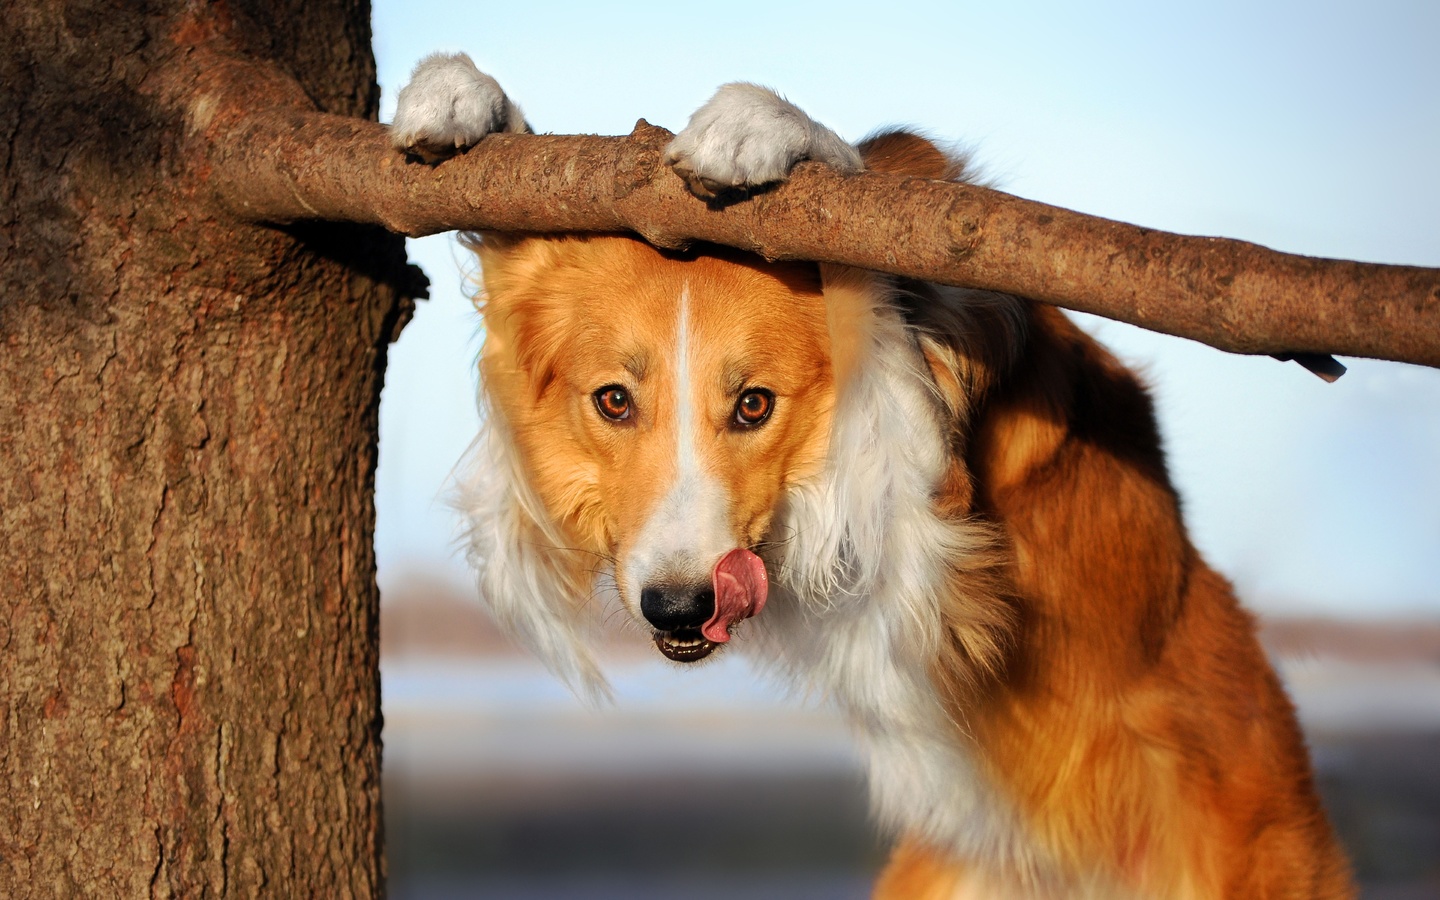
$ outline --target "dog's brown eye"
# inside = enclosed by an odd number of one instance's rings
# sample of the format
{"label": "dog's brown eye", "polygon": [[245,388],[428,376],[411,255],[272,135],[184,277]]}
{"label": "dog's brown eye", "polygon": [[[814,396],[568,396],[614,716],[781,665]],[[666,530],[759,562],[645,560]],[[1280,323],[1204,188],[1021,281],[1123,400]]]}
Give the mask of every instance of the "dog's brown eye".
{"label": "dog's brown eye", "polygon": [[735,409],[735,424],[746,427],[752,427],[763,423],[769,416],[772,410],[774,402],[773,396],[769,391],[761,390],[751,390],[742,395],[737,402]]}
{"label": "dog's brown eye", "polygon": [[605,417],[613,421],[622,421],[629,418],[631,411],[631,406],[629,394],[623,387],[612,385],[601,388],[595,392],[593,396],[598,411]]}

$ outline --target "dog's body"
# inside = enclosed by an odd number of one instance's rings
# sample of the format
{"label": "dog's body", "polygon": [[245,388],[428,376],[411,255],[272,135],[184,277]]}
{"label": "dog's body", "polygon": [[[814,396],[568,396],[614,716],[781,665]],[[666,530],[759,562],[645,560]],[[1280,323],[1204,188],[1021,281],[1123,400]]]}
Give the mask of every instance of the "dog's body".
{"label": "dog's body", "polygon": [[[904,836],[875,894],[887,898],[1006,897],[1328,898],[1353,896],[1346,865],[1317,801],[1295,715],[1228,586],[1190,546],[1165,469],[1149,400],[1134,376],[1054,308],[1004,296],[919,284],[829,265],[771,264],[725,248],[665,254],[629,237],[486,236],[475,244],[484,266],[486,343],[481,363],[489,427],[463,501],[484,596],[501,618],[577,688],[600,683],[586,643],[597,576],[670,659],[702,659],[737,631],[761,658],[832,697],[848,712],[869,752],[872,793],[879,816]],[[892,132],[853,148],[766,90],[731,85],[700,111],[670,149],[675,168],[701,192],[782,179],[798,158],[930,178],[963,178],[962,167],[917,136]],[[478,105],[501,111],[483,131],[519,117],[502,94]],[[427,141],[413,114],[395,140],[411,148]],[[424,66],[468,67],[468,59],[432,57]],[[432,145],[452,140],[437,124]]]}

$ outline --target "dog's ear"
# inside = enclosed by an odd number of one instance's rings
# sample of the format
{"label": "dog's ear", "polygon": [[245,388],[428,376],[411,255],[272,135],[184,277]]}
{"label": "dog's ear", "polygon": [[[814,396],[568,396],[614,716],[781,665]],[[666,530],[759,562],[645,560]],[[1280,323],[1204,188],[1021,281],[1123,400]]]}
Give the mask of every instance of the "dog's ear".
{"label": "dog's ear", "polygon": [[539,657],[560,679],[584,699],[597,704],[611,694],[591,651],[600,624],[597,611],[603,606],[592,597],[597,588],[592,558],[567,546],[549,523],[516,458],[502,414],[491,406],[486,411],[485,427],[460,464],[452,502],[463,518],[462,540],[467,559],[477,575],[480,595],[502,626]]}
{"label": "dog's ear", "polygon": [[553,246],[556,240],[542,235],[500,232],[466,232],[459,235],[460,244],[475,254],[482,267],[476,284],[482,289],[476,299],[483,305],[492,299],[523,295],[523,291],[517,290],[533,280],[535,275],[554,258]]}
{"label": "dog's ear", "polygon": [[557,236],[488,232],[462,234],[461,243],[475,253],[481,266],[475,303],[484,320],[485,336],[482,369],[497,389],[538,399],[555,378],[567,336],[573,334],[572,321],[575,312],[565,303],[556,301],[555,292],[546,289],[545,275],[555,268],[569,239]]}

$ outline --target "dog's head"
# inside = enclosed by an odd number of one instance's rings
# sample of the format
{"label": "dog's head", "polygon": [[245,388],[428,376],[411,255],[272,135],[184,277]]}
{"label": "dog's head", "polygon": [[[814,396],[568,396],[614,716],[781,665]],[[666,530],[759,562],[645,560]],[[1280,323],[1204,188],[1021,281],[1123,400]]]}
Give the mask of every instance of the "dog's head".
{"label": "dog's head", "polygon": [[[483,265],[485,341],[481,365],[488,431],[461,497],[484,595],[500,616],[573,684],[597,683],[584,629],[597,583],[612,584],[626,612],[670,659],[689,662],[709,656],[742,620],[761,612],[774,585],[785,598],[863,593],[883,560],[914,554],[888,545],[897,520],[911,528],[905,539],[925,541],[930,499],[949,461],[941,403],[918,342],[881,300],[873,276],[851,272],[825,279],[815,264],[771,263],[731,250],[671,255],[625,237],[487,237],[476,246]],[[914,577],[928,580],[943,563],[928,559]],[[950,545],[942,535],[933,542],[937,554]]]}

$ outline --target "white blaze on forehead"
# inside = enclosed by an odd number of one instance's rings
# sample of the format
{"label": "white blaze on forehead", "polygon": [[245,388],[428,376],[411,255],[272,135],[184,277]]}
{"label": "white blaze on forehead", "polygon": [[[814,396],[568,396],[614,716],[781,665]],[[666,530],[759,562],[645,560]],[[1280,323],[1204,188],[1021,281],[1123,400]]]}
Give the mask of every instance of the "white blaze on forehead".
{"label": "white blaze on forehead", "polygon": [[679,481],[698,477],[699,467],[695,443],[695,425],[696,419],[691,378],[689,304],[688,282],[683,286],[678,305],[675,359],[676,368],[674,381],[676,388],[674,407],[677,423],[677,439],[676,456]]}
{"label": "white blaze on forehead", "polygon": [[675,431],[673,480],[646,522],[626,559],[624,593],[632,603],[638,603],[639,591],[648,584],[662,581],[692,583],[708,580],[715,562],[735,545],[735,536],[731,534],[728,512],[728,490],[706,471],[701,458],[700,443],[710,437],[703,396],[697,396],[693,378],[692,329],[688,285],[683,285],[678,304],[672,382],[675,386],[672,409]]}

